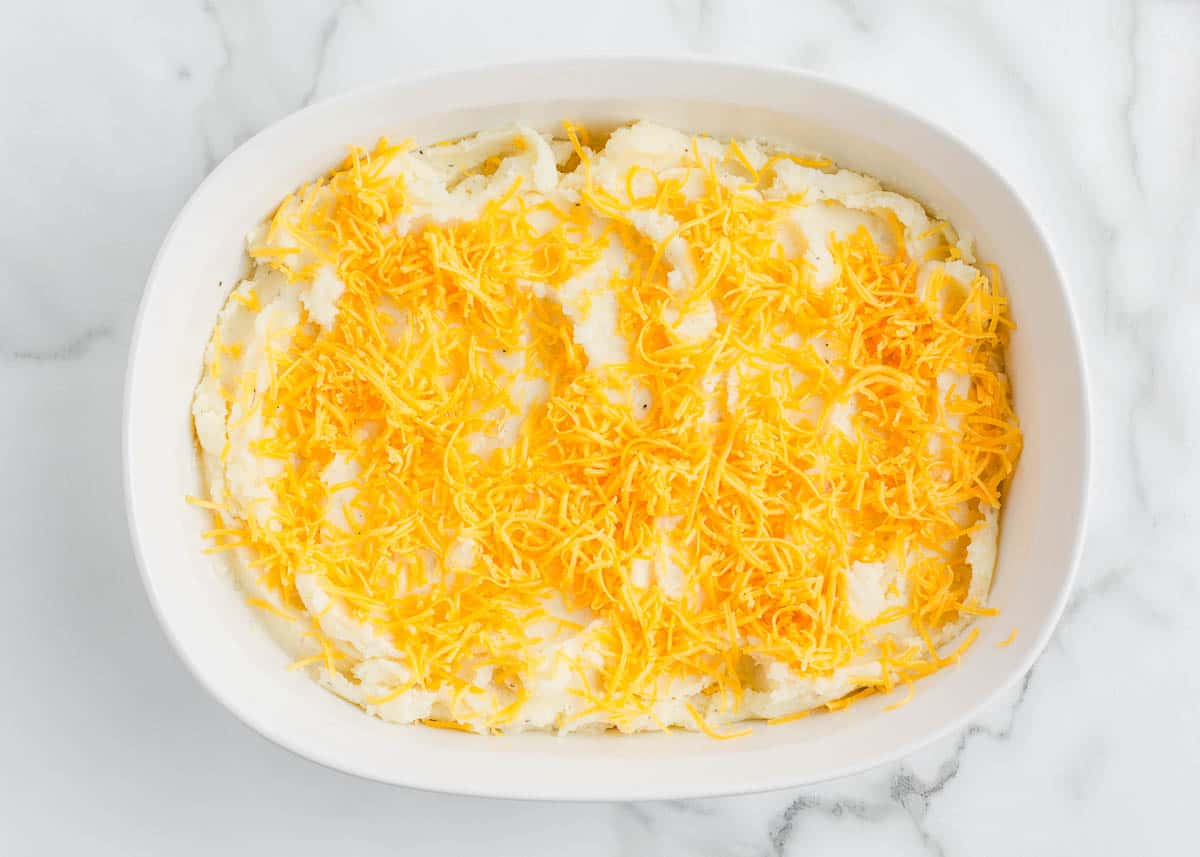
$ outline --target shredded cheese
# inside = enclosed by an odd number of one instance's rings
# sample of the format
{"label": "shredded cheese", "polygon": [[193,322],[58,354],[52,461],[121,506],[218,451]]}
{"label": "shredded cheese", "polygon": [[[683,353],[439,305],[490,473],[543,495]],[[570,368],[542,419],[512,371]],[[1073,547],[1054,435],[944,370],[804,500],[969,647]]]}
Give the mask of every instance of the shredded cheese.
{"label": "shredded cheese", "polygon": [[[336,316],[299,304],[295,324],[273,332],[262,365],[238,377],[234,367],[248,356],[215,340],[208,372],[227,389],[227,431],[261,426],[248,448],[263,468],[266,496],[251,504],[228,488],[192,502],[219,517],[207,535],[215,549],[243,551],[280,605],[253,603],[287,618],[311,611],[296,579],[311,575],[328,602],[309,633],[316,651],[297,662],[353,684],[367,656],[329,636],[334,616],[368,628],[400,670],[388,692],[362,700],[383,707],[415,689],[444,695],[446,711],[413,718],[441,728],[502,732],[536,701],[532,677],[545,666],[545,641],[570,635],[587,643],[554,655],[580,703],[556,728],[591,722],[627,729],[690,725],[719,739],[709,720],[731,721],[755,686],[742,663],[779,663],[796,676],[827,678],[865,661],[881,668],[825,707],[834,710],[917,679],[957,660],[979,631],[947,655],[938,646],[973,616],[992,615],[973,590],[967,544],[1013,474],[1021,443],[1002,357],[1011,323],[997,277],[976,272],[964,283],[936,260],[961,258],[949,225],[938,221],[917,237],[934,243],[926,261],[905,252],[904,224],[892,214],[890,247],[864,226],[826,238],[837,276],[819,288],[810,261],[786,249],[780,237],[794,210],[811,203],[776,180],[781,162],[832,176],[830,162],[694,137],[669,170],[635,164],[616,176],[580,130],[568,124],[558,188],[537,190],[516,168],[539,154],[521,134],[443,185],[429,185],[406,144],[353,150],[339,169],[284,200],[250,253],[262,270],[275,272],[282,292],[319,277],[334,285]],[[847,593],[856,564],[890,562],[900,569],[907,596],[875,621],[854,615]],[[694,680],[706,713],[687,702],[692,723],[665,723],[655,709],[667,687]],[[578,326],[604,321],[629,347],[611,362],[599,361],[578,341]],[[251,319],[264,319],[270,302],[261,289],[239,289],[231,296]],[[480,200],[469,216],[438,220],[428,201]],[[896,621],[910,622],[918,642],[900,645],[885,630]],[[546,612],[550,601],[588,621],[578,623]],[[598,264],[616,252],[622,262],[610,271]]]}

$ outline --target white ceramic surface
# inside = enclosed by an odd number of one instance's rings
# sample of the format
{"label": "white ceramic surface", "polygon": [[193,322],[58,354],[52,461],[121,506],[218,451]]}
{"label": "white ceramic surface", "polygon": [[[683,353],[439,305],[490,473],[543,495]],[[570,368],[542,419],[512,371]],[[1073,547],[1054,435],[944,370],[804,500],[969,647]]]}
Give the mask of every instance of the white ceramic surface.
{"label": "white ceramic surface", "polygon": [[[1008,185],[962,144],[918,117],[852,89],[794,72],[695,60],[597,59],[507,65],[379,86],[310,107],[268,128],[228,157],[197,190],[167,236],[149,279],[130,355],[125,420],[126,484],[132,530],[146,585],[171,642],[202,684],[244,721],[277,743],[326,765],[390,783],[476,795],[577,799],[677,798],[755,791],[809,783],[855,772],[895,758],[954,728],[1024,673],[1045,644],[1067,598],[1082,538],[1089,449],[1088,414],[1082,357],[1065,287],[1040,231]],[[206,514],[184,505],[184,494],[200,493],[188,407],[216,312],[244,269],[243,236],[285,193],[339,161],[348,143],[368,144],[382,134],[432,141],[519,120],[547,127],[565,116],[597,126],[642,117],[713,135],[778,136],[824,153],[919,199],[977,236],[979,254],[1004,270],[1018,327],[1008,357],[1027,446],[1006,506],[993,600],[1002,617],[980,622],[982,636],[960,665],[922,682],[912,703],[891,713],[881,711],[893,699],[877,698],[840,713],[773,727],[759,726],[752,737],[719,743],[698,735],[484,737],[388,724],[368,717],[286,667],[288,658],[265,633],[214,561],[202,553]],[[1015,626],[1020,633],[1009,647],[996,646]]]}

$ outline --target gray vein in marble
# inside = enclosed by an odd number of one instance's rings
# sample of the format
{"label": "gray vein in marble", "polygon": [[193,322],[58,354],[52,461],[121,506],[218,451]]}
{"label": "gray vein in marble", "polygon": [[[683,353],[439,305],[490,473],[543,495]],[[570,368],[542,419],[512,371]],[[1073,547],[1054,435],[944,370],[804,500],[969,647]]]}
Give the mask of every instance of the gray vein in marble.
{"label": "gray vein in marble", "polygon": [[1171,628],[1175,623],[1175,618],[1155,605],[1136,588],[1128,585],[1135,576],[1136,569],[1128,566],[1118,566],[1107,570],[1087,583],[1076,588],[1071,598],[1055,633],[1055,639],[1059,638],[1078,614],[1097,600],[1117,591],[1122,593],[1121,605],[1128,612],[1136,611],[1147,625],[1162,628]]}
{"label": "gray vein in marble", "polygon": [[950,757],[939,767],[938,775],[930,783],[924,783],[903,765],[893,781],[891,791],[892,799],[905,808],[922,840],[931,852],[942,857],[946,850],[928,829],[925,823],[931,799],[944,791],[951,782],[960,774],[966,750],[971,741],[978,737],[985,737],[1000,742],[1007,741],[1012,735],[1019,712],[1029,693],[1034,673],[1032,668],[1022,679],[1017,696],[1010,706],[1007,719],[1002,728],[996,729],[977,724],[970,724],[961,734]]}
{"label": "gray vein in marble", "polygon": [[[1128,410],[1127,428],[1133,485],[1138,508],[1148,514],[1153,522],[1143,451],[1138,441],[1138,425],[1148,409],[1155,403],[1156,369],[1153,357],[1155,343],[1161,324],[1157,312],[1138,312],[1113,305],[1114,300],[1119,300],[1117,283],[1112,281],[1110,273],[1110,281],[1104,293],[1111,320],[1118,323],[1108,325],[1111,331],[1125,333],[1140,362],[1135,378],[1133,399]],[[1139,30],[1138,1],[1132,0],[1127,7],[1127,24],[1128,78],[1125,95],[1120,104],[1120,114],[1128,148],[1129,168],[1139,195],[1145,203],[1145,189],[1134,122],[1135,111],[1138,105],[1139,86],[1138,43]],[[1115,258],[1117,241],[1112,244]],[[1116,266],[1112,265],[1108,269],[1113,272]]]}
{"label": "gray vein in marble", "polygon": [[689,49],[699,52],[711,52],[716,45],[716,33],[714,25],[715,0],[673,0],[667,4],[667,9],[674,23],[684,35]]}
{"label": "gray vein in marble", "polygon": [[1015,61],[1007,52],[998,49],[1001,40],[997,38],[989,24],[983,17],[980,8],[966,4],[949,3],[942,7],[948,16],[959,21],[967,30],[974,31],[977,37],[973,43],[979,47],[981,55],[985,53],[1016,89],[1033,114],[1044,120],[1046,115],[1038,96],[1037,89],[1024,73],[1019,62]]}
{"label": "gray vein in marble", "polygon": [[652,804],[633,802],[625,802],[618,805],[620,810],[635,820],[642,829],[648,832],[652,831],[654,827],[653,813],[649,811],[650,807],[665,809],[680,815],[687,815],[699,817],[709,817],[713,815],[713,809],[709,804],[696,800],[676,800],[663,801]]}
{"label": "gray vein in marble", "polygon": [[85,329],[80,333],[51,347],[39,349],[20,349],[14,350],[0,349],[6,363],[57,363],[75,361],[84,357],[97,342],[114,339],[114,329],[107,325],[96,325]]}
{"label": "gray vein in marble", "polygon": [[[1098,234],[1094,237],[1104,239],[1104,246],[1110,246],[1118,233],[1116,225],[1105,217],[1096,198],[1095,190],[1086,176],[1082,174],[1072,152],[1069,140],[1065,139],[1054,112],[1038,94],[1038,89],[1026,75],[1020,63],[1004,48],[1003,43],[980,13],[979,8],[965,4],[950,4],[945,8],[965,27],[977,36],[973,42],[1015,88],[1032,115],[1038,119],[1047,136],[1056,149],[1056,160],[1072,167],[1064,176],[1075,190],[1088,200],[1085,210],[1092,225]],[[1133,98],[1131,94],[1129,109],[1133,108]]]}
{"label": "gray vein in marble", "polygon": [[846,18],[857,33],[868,34],[874,31],[869,15],[864,13],[860,3],[855,0],[833,0],[835,6]]}
{"label": "gray vein in marble", "polygon": [[[216,0],[204,0],[202,7],[207,17],[212,20],[224,57],[224,61],[217,71],[217,77],[227,73],[231,69],[234,53],[231,39],[216,5]],[[201,133],[201,137],[205,161],[204,170],[206,174],[213,171],[224,155],[216,150],[209,134]]]}
{"label": "gray vein in marble", "polygon": [[799,821],[805,814],[820,813],[836,817],[848,816],[867,821],[877,821],[882,819],[892,808],[885,805],[847,798],[831,800],[806,795],[802,795],[790,803],[780,816],[778,822],[771,827],[768,855],[772,857],[783,857],[796,831]]}
{"label": "gray vein in marble", "polygon": [[713,813],[711,807],[707,804],[689,800],[669,800],[662,804],[682,814],[687,814],[699,816],[711,816]]}
{"label": "gray vein in marble", "polygon": [[651,814],[643,805],[636,803],[624,803],[619,806],[620,811],[633,819],[643,831],[648,832],[652,831],[654,824],[654,820]]}
{"label": "gray vein in marble", "polygon": [[[615,805],[618,820],[616,828],[623,831],[625,840],[617,853],[637,857],[658,851],[665,834],[659,816],[665,812],[688,817],[695,820],[713,815],[705,802],[672,800],[654,803],[642,803],[628,802]],[[732,857],[733,853],[727,843],[706,842],[692,842],[701,850],[690,852],[697,855],[711,854],[715,857]],[[632,827],[636,832],[635,841],[629,841],[630,826],[620,823],[621,818],[629,818],[633,823]],[[657,843],[653,848],[647,847],[645,839]]]}
{"label": "gray vein in marble", "polygon": [[1076,752],[1066,771],[1065,778],[1066,791],[1070,798],[1077,801],[1085,801],[1094,790],[1107,763],[1110,750],[1106,741],[1099,736],[1093,735],[1086,740]]}
{"label": "gray vein in marble", "polygon": [[357,5],[354,0],[340,0],[329,17],[323,22],[318,39],[317,57],[314,66],[314,71],[311,83],[300,102],[301,107],[309,105],[315,97],[325,69],[331,43],[340,26],[342,13],[352,5]]}
{"label": "gray vein in marble", "polygon": [[[1138,509],[1154,519],[1150,506],[1150,493],[1147,486],[1147,474],[1142,445],[1138,443],[1138,427],[1147,410],[1156,402],[1155,389],[1157,373],[1153,357],[1154,345],[1161,323],[1158,312],[1139,313],[1121,308],[1117,310],[1118,318],[1123,317],[1120,327],[1139,358],[1133,395],[1128,411],[1127,424],[1129,456],[1133,486]],[[1116,283],[1110,282],[1107,292],[1116,293]]]}
{"label": "gray vein in marble", "polygon": [[995,741],[1007,741],[1012,735],[1019,712],[1028,695],[1034,673],[1031,669],[1022,679],[1017,696],[1010,706],[1005,723],[998,729],[978,724],[970,724],[960,735],[949,757],[939,765],[937,775],[928,782],[923,781],[905,764],[901,764],[890,782],[887,800],[865,800],[854,798],[825,798],[807,793],[801,794],[785,809],[771,829],[769,848],[764,857],[783,857],[794,839],[804,814],[819,813],[836,817],[848,815],[867,821],[877,821],[900,809],[907,814],[927,851],[937,857],[945,857],[945,848],[925,824],[932,799],[943,792],[960,774],[967,748],[975,738],[985,737]]}
{"label": "gray vein in marble", "polygon": [[1133,568],[1126,566],[1117,566],[1107,570],[1084,585],[1077,586],[1064,612],[1060,625],[1060,629],[1079,612],[1088,606],[1091,601],[1119,588],[1123,583],[1126,577],[1133,573]]}
{"label": "gray vein in marble", "polygon": [[[355,0],[342,0],[334,5],[320,21],[316,29],[314,54],[310,66],[313,72],[306,83],[293,98],[285,97],[278,109],[267,115],[242,116],[236,101],[237,85],[228,94],[221,91],[220,82],[227,79],[232,84],[238,83],[238,71],[235,65],[247,49],[247,45],[239,45],[223,13],[225,6],[218,0],[203,0],[204,13],[212,20],[225,59],[216,72],[208,104],[224,120],[234,119],[237,123],[228,142],[214,140],[211,133],[202,133],[207,171],[211,171],[226,154],[263,127],[278,118],[312,103],[319,91],[332,43],[339,29],[343,12],[352,6],[358,5]],[[250,8],[248,4],[240,7],[235,5],[228,8],[244,10]]]}
{"label": "gray vein in marble", "polygon": [[1138,54],[1138,42],[1140,31],[1138,9],[1138,0],[1130,0],[1128,7],[1127,46],[1129,73],[1129,83],[1126,95],[1120,106],[1126,141],[1130,151],[1131,174],[1140,194],[1145,193],[1140,163],[1140,155],[1135,130],[1134,113],[1140,80]]}

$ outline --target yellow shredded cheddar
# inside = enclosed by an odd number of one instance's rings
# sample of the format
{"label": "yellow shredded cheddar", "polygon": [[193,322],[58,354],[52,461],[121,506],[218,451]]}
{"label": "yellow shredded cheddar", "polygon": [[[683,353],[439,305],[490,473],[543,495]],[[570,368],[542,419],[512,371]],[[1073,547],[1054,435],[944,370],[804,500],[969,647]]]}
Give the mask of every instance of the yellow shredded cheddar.
{"label": "yellow shredded cheddar", "polygon": [[[595,658],[559,653],[582,705],[573,716],[617,725],[650,718],[665,686],[698,677],[717,711],[734,712],[756,688],[745,663],[781,662],[797,677],[828,677],[867,657],[883,671],[825,707],[835,711],[876,692],[912,682],[960,658],[979,630],[948,655],[938,652],[948,630],[995,611],[972,599],[967,546],[986,509],[998,508],[1022,445],[1002,356],[1011,325],[997,275],[961,282],[940,271],[923,282],[901,239],[886,245],[864,227],[828,238],[835,279],[819,288],[811,264],[782,246],[780,234],[802,196],[767,192],[785,166],[830,171],[829,161],[778,154],[763,158],[732,142],[721,159],[705,158],[693,139],[685,176],[634,167],[614,184],[601,182],[585,132],[566,126],[578,170],[577,204],[537,193],[519,178],[481,204],[474,217],[395,227],[410,208],[410,177],[392,163],[406,148],[383,141],[371,152],[355,149],[337,170],[284,200],[252,256],[294,286],[329,271],[341,286],[333,324],[318,324],[311,309],[270,343],[266,384],[244,380],[228,387],[230,417],[263,421],[251,453],[271,466],[263,505],[235,511],[230,496],[187,499],[221,518],[206,535],[215,549],[241,549],[281,606],[251,602],[286,618],[306,610],[296,580],[310,574],[336,606],[387,643],[405,674],[367,704],[384,706],[412,688],[450,691],[449,715],[420,720],[438,728],[495,732],[516,721],[531,695],[524,683],[546,639],[569,633],[585,637]],[[876,622],[862,621],[849,607],[850,576],[857,564],[886,562],[900,567],[907,596]],[[628,362],[599,366],[575,337],[575,327],[599,313],[605,289],[615,296],[615,325],[628,348]],[[295,662],[350,676],[361,657],[313,627],[315,654]],[[628,263],[570,304],[563,295],[613,245]],[[519,135],[510,147],[471,168],[461,180],[482,183],[505,175],[505,158],[529,155]],[[961,258],[938,221],[919,238],[939,242],[930,258]],[[911,622],[915,643],[880,642],[880,625]],[[749,732],[718,733],[689,702],[695,728],[722,740]],[[255,290],[231,294],[252,315],[264,309]],[[579,623],[547,612],[549,602],[590,618]],[[721,180],[718,163],[735,164],[741,185]],[[714,319],[696,335],[680,320]],[[801,710],[768,721],[781,724],[809,714]],[[966,378],[954,395],[941,382]],[[651,239],[645,223],[666,224]]]}
{"label": "yellow shredded cheddar", "polygon": [[287,621],[295,621],[296,617],[281,610],[277,607],[264,599],[251,597],[246,599],[247,604],[258,609],[263,610]]}
{"label": "yellow shredded cheddar", "polygon": [[690,702],[686,707],[689,713],[693,718],[698,729],[711,738],[722,740],[727,740],[746,736],[752,733],[752,729],[748,727],[737,731],[726,733],[717,733],[700,714]]}

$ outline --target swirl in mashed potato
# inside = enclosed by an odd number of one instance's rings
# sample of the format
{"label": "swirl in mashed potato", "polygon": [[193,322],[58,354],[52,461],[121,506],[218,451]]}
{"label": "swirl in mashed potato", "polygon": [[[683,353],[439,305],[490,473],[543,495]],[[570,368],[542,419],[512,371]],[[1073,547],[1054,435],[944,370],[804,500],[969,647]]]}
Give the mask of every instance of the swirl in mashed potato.
{"label": "swirl in mashed potato", "polygon": [[192,410],[216,526],[209,534],[272,629],[319,683],[378,717],[479,731],[717,728],[746,719],[787,717],[909,683],[951,662],[973,636],[962,631],[985,607],[995,563],[999,506],[1021,445],[1003,364],[1008,312],[996,277],[976,266],[969,239],[910,199],[822,159],[765,141],[723,142],[641,122],[594,140],[568,124],[558,136],[516,126],[424,148],[383,142],[287,198],[248,242],[253,269],[220,312]]}

